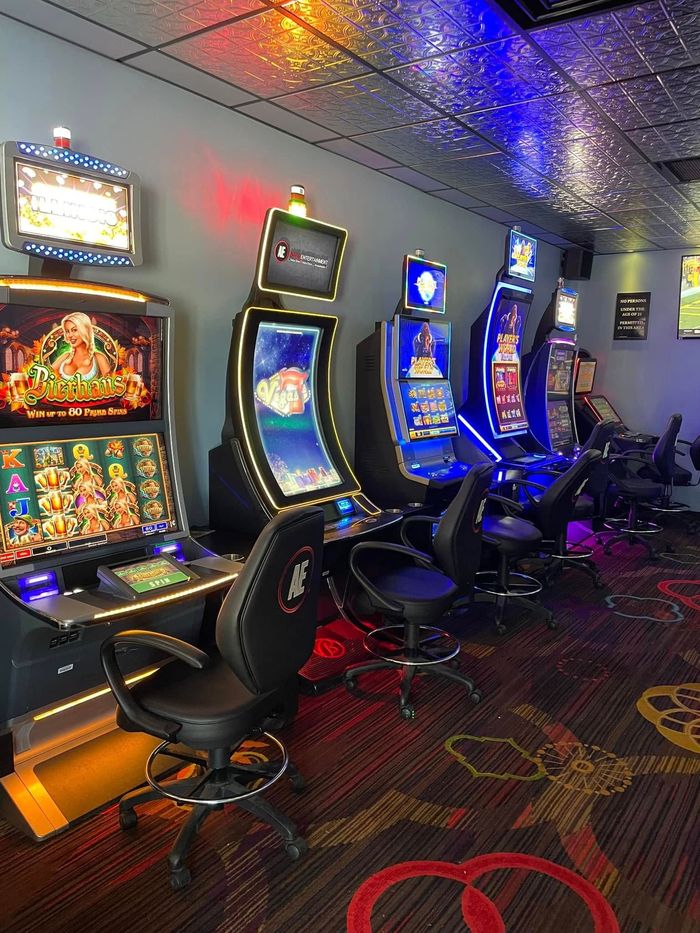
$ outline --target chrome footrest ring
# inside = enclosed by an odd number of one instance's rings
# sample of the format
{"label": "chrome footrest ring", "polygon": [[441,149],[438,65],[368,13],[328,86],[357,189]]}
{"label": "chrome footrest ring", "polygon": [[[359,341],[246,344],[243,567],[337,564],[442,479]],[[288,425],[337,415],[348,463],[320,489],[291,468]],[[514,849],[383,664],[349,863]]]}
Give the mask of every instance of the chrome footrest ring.
{"label": "chrome footrest ring", "polygon": [[[166,755],[170,758],[179,759],[176,751],[166,751],[170,747],[178,745],[167,740],[161,743],[152,751],[147,760],[145,776],[148,784],[162,796],[179,804],[209,806],[213,807],[236,803],[241,800],[252,797],[264,792],[281,778],[288,766],[289,760],[287,751],[283,743],[276,736],[264,731],[261,735],[277,748],[281,755],[280,767],[272,776],[261,779],[263,784],[244,793],[237,794],[226,798],[212,798],[190,797],[172,792],[168,788],[167,783],[161,784],[153,775],[152,770],[154,762],[159,755]],[[183,764],[192,765],[191,760],[182,757]],[[240,772],[245,771],[245,765],[240,765]],[[232,763],[231,770],[237,770],[236,765]],[[198,779],[192,778],[196,787]]]}
{"label": "chrome footrest ring", "polygon": [[591,549],[574,543],[570,545],[567,541],[566,548],[566,552],[563,554],[551,554],[550,557],[556,560],[582,560],[592,558],[594,551]]}
{"label": "chrome footrest ring", "polygon": [[[381,645],[382,638],[390,635],[395,638],[396,634],[402,636],[404,632],[404,625],[390,625],[375,629],[364,637],[364,645],[368,652],[380,659],[401,666],[419,667],[445,663],[458,655],[461,647],[459,640],[454,636],[443,630],[432,626],[419,626],[420,639],[416,650],[416,655],[407,653],[407,649],[403,638],[396,639],[399,643],[394,653],[388,653],[387,648]],[[439,657],[435,655],[434,651],[440,651]],[[441,649],[437,642],[444,642]]]}
{"label": "chrome footrest ring", "polygon": [[475,575],[474,589],[485,592],[491,595],[509,598],[528,597],[536,595],[542,591],[543,585],[535,578],[527,574],[511,572],[508,577],[507,586],[498,583],[498,575],[496,571],[481,571]]}
{"label": "chrome footrest ring", "polygon": [[641,504],[644,509],[649,511],[661,513],[682,513],[690,510],[690,506],[684,503],[674,501],[664,504],[657,504],[652,502]]}

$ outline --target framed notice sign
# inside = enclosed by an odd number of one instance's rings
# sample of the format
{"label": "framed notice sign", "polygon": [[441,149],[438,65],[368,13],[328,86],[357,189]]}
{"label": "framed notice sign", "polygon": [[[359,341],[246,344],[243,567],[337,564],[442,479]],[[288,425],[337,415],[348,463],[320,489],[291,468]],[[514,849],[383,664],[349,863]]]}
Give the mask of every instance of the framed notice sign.
{"label": "framed notice sign", "polygon": [[647,340],[651,292],[639,292],[637,293],[617,293],[614,328],[613,340]]}

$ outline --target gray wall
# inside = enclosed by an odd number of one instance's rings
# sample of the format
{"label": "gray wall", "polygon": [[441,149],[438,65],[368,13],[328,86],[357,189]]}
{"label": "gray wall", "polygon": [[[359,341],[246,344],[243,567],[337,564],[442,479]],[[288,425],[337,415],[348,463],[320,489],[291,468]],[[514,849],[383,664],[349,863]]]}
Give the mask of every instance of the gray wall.
{"label": "gray wall", "polygon": [[[291,182],[306,184],[311,215],[348,227],[350,236],[339,297],[334,305],[298,301],[298,306],[338,314],[341,320],[334,376],[334,403],[341,436],[351,454],[353,441],[355,344],[373,328],[373,321],[391,315],[399,294],[402,255],[418,247],[449,264],[448,311],[454,329],[453,370],[455,394],[459,400],[470,324],[485,305],[502,258],[505,228],[342,158],[315,148],[169,85],[0,16],[0,138],[49,142],[53,126],[63,122],[72,128],[74,148],[108,158],[139,173],[144,187],[144,265],[136,270],[100,271],[101,278],[167,296],[177,311],[176,342],[181,378],[176,394],[179,449],[191,522],[207,520],[207,450],[217,444],[224,414],[224,383],[231,319],[245,299],[250,286],[264,211],[269,206],[285,206]],[[560,250],[541,244],[535,313],[542,311],[556,280]],[[0,272],[26,273],[26,258],[0,247]]]}
{"label": "gray wall", "polygon": [[[592,279],[586,283],[580,283],[579,334],[581,345],[591,351],[599,360],[595,390],[607,396],[627,425],[632,428],[655,434],[662,430],[669,415],[677,411],[683,415],[682,437],[692,439],[700,433],[700,343],[696,340],[678,340],[676,335],[682,251],[653,251],[647,252],[594,257]],[[648,337],[646,341],[613,341],[613,328],[617,292],[652,292]],[[700,497],[695,490],[687,500],[700,510]],[[677,498],[685,498],[680,490]]]}

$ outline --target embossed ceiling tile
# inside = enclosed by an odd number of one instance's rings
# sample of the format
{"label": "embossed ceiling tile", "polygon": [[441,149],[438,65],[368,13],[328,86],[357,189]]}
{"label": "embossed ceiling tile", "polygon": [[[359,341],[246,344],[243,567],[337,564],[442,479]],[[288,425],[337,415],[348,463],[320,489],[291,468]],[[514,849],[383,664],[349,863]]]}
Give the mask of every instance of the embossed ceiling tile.
{"label": "embossed ceiling tile", "polygon": [[700,66],[663,73],[659,78],[659,82],[663,85],[678,111],[682,120],[690,116],[695,116],[700,110]]}
{"label": "embossed ceiling tile", "polygon": [[444,183],[446,186],[463,189],[505,181],[504,156],[497,155],[437,162],[433,161],[416,165],[422,172]]}
{"label": "embossed ceiling tile", "polygon": [[460,115],[460,119],[496,143],[506,145],[515,151],[523,144],[531,140],[546,144],[547,137],[558,140],[563,140],[580,136],[582,132],[554,106],[550,99],[539,99],[534,101],[482,112]]}
{"label": "embossed ceiling tile", "polygon": [[438,106],[451,113],[463,111],[471,107],[484,108],[500,101],[494,88],[479,80],[477,74],[469,73],[451,56],[442,56],[422,63],[392,70],[390,73],[393,78],[412,91],[429,99]]}
{"label": "embossed ceiling tile", "polygon": [[592,50],[597,54],[599,50],[603,52],[628,47],[631,42],[613,15],[609,13],[603,13],[598,15],[577,19],[574,25],[577,36]]}
{"label": "embossed ceiling tile", "polygon": [[543,94],[554,94],[568,90],[570,85],[547,61],[536,46],[523,38],[517,36],[489,46],[489,50],[512,69],[513,73],[523,80],[528,82]]}
{"label": "embossed ceiling tile", "polygon": [[[451,57],[464,71],[467,76],[475,78],[493,91],[493,103],[508,104],[531,99],[541,96],[543,90],[528,81],[536,72],[536,53],[528,46],[532,58],[519,46],[513,46],[513,42],[522,43],[521,39],[517,38],[493,45],[457,51]],[[551,70],[543,67],[539,82],[543,87],[551,77]],[[518,58],[518,48],[523,51],[522,58]],[[465,109],[476,110],[476,105]]]}
{"label": "embossed ceiling tile", "polygon": [[627,82],[618,84],[600,86],[589,90],[590,95],[606,114],[619,126],[623,129],[632,129],[647,126],[651,123],[634,104],[625,91]]}
{"label": "embossed ceiling tile", "polygon": [[637,51],[631,43],[626,47],[618,48],[606,51],[596,51],[596,56],[600,62],[616,81],[632,78],[648,74],[653,70],[650,66]]}
{"label": "embossed ceiling tile", "polygon": [[381,75],[373,74],[325,87],[279,97],[276,101],[279,105],[343,135],[355,135],[437,118],[439,114],[431,107],[418,100],[409,93],[388,81]]}
{"label": "embossed ceiling tile", "polygon": [[675,32],[659,0],[620,9],[615,12],[615,17],[620,24],[635,43],[652,38],[675,37]]}
{"label": "embossed ceiling tile", "polygon": [[[514,34],[513,30],[504,17],[481,0],[433,0],[433,5],[452,19],[477,42],[486,42]],[[408,21],[414,11],[424,6],[424,0],[384,0],[384,5],[396,15]]]}
{"label": "embossed ceiling tile", "polygon": [[267,97],[341,80],[362,72],[363,66],[277,11],[270,11],[177,43],[169,47],[168,54],[262,97]]}
{"label": "embossed ceiling tile", "polygon": [[120,0],[57,0],[56,5],[81,15],[93,21],[151,45],[155,45],[184,36],[194,31],[256,9],[264,9],[264,4],[258,0],[166,0]]}
{"label": "embossed ceiling tile", "polygon": [[638,43],[637,47],[641,55],[654,71],[665,71],[688,66],[696,63],[698,56],[686,50],[677,38],[670,40],[665,39],[651,40]]}
{"label": "embossed ceiling tile", "polygon": [[475,40],[472,35],[459,20],[455,20],[430,0],[417,0],[417,2],[398,4],[398,11],[400,16],[411,28],[434,44],[439,50],[444,52],[456,49],[467,44],[474,44]]}
{"label": "embossed ceiling tile", "polygon": [[[578,135],[590,136],[608,130],[608,125],[582,95],[575,93],[568,93],[551,97],[551,102],[579,131]],[[591,95],[595,88],[590,91]]]}
{"label": "embossed ceiling tile", "polygon": [[660,206],[662,203],[655,193],[650,191],[633,189],[624,191],[605,191],[597,192],[591,196],[591,201],[596,207],[609,212],[625,212],[630,210],[643,209],[655,206]]}
{"label": "embossed ceiling tile", "polygon": [[589,87],[610,81],[611,77],[579,39],[571,27],[567,25],[558,25],[534,31],[530,35],[552,59],[574,80],[582,87]]}
{"label": "embossed ceiling tile", "polygon": [[407,165],[411,165],[432,160],[441,160],[494,153],[496,150],[461,124],[449,119],[444,119],[367,134],[356,137],[356,141],[389,157],[397,159]]}
{"label": "embossed ceiling tile", "polygon": [[464,192],[453,189],[444,189],[433,192],[434,196],[464,208],[469,208],[477,206],[482,206],[483,202],[470,196]]}

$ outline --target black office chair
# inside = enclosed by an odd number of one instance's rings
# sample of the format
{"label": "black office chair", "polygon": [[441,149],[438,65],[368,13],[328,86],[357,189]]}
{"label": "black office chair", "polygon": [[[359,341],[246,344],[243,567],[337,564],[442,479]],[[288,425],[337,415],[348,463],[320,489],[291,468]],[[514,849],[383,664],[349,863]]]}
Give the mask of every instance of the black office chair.
{"label": "black office chair", "polygon": [[[651,452],[643,450],[612,454],[611,459],[612,482],[610,496],[615,497],[627,506],[627,515],[625,519],[608,519],[606,524],[613,526],[613,534],[604,543],[604,553],[610,554],[615,543],[626,540],[630,546],[638,542],[645,547],[651,560],[658,560],[659,554],[648,538],[661,533],[661,525],[638,518],[639,508],[647,506],[663,511],[662,503],[665,496],[672,494],[676,443],[682,420],[681,414],[674,414],[669,419],[666,427]],[[637,473],[630,469],[630,465],[637,467]],[[641,475],[643,470],[647,475]]]}
{"label": "black office chair", "polygon": [[[295,860],[306,851],[307,845],[288,818],[259,796],[286,771],[295,790],[303,790],[304,783],[279,739],[268,733],[263,733],[280,754],[281,762],[248,765],[232,763],[232,755],[252,735],[260,735],[266,718],[274,714],[312,650],[315,636],[323,549],[323,512],[318,507],[281,513],[262,530],[243,569],[221,607],[216,624],[216,648],[206,653],[197,647],[167,635],[142,631],[124,631],[111,636],[102,644],[102,665],[119,707],[117,721],[123,730],[144,732],[164,740],[148,757],[145,786],[122,797],[119,806],[120,826],[128,829],[136,824],[135,806],[162,797],[192,806],[168,858],[172,888],[180,889],[191,881],[185,857],[203,821],[213,811],[234,803],[273,827],[281,835],[288,855]],[[118,652],[130,645],[154,649],[173,659],[151,676],[128,689],[118,665]],[[160,755],[194,768],[195,775],[167,782],[154,774],[154,763]]]}
{"label": "black office chair", "polygon": [[[680,439],[677,439],[677,447],[686,447],[688,452],[676,450],[683,456],[689,456],[692,466],[693,472],[689,472],[690,478],[688,481],[681,484],[685,487],[695,487],[700,485],[700,434],[692,442]],[[685,531],[689,534],[696,535],[700,529],[700,519],[691,516],[697,516],[697,512],[691,512],[685,526]],[[675,485],[679,485],[677,475],[674,478]],[[693,480],[693,473],[697,477]]]}
{"label": "black office chair", "polygon": [[[413,719],[416,711],[408,699],[415,674],[439,676],[464,686],[471,699],[476,702],[482,698],[472,679],[446,664],[456,658],[461,646],[456,638],[436,626],[466,585],[471,583],[480,561],[482,516],[493,472],[492,464],[476,464],[466,475],[457,494],[441,518],[422,515],[405,518],[401,534],[404,545],[380,542],[362,542],[352,549],[349,568],[363,591],[370,610],[381,614],[387,624],[367,634],[364,644],[377,660],[351,666],[345,671],[344,680],[349,689],[354,688],[361,674],[380,669],[401,669],[402,675],[399,690],[399,711],[402,718]],[[407,535],[407,528],[422,522],[430,531],[435,523],[439,523],[432,539],[433,556],[415,549]],[[368,554],[375,558],[371,565],[364,559]],[[391,639],[400,643],[398,647],[392,646]]]}
{"label": "black office chair", "polygon": [[587,449],[599,450],[601,457],[592,467],[589,478],[584,490],[576,499],[573,517],[575,521],[590,521],[592,530],[596,532],[601,531],[604,527],[607,515],[608,492],[610,485],[610,460],[613,440],[617,430],[617,422],[610,420],[597,423],[590,437],[595,434],[595,442],[590,446],[581,449],[581,454]]}
{"label": "black office chair", "polygon": [[[590,449],[580,455],[565,473],[557,475],[553,482],[548,486],[525,479],[516,482],[524,491],[526,498],[524,505],[523,517],[532,522],[542,534],[542,550],[547,556],[544,581],[549,585],[564,570],[568,568],[581,570],[593,580],[596,587],[603,587],[598,569],[592,559],[592,551],[581,546],[567,544],[568,524],[575,519],[577,503],[588,483],[594,468],[602,459],[600,450]],[[532,472],[543,474],[548,471],[540,469]]]}

